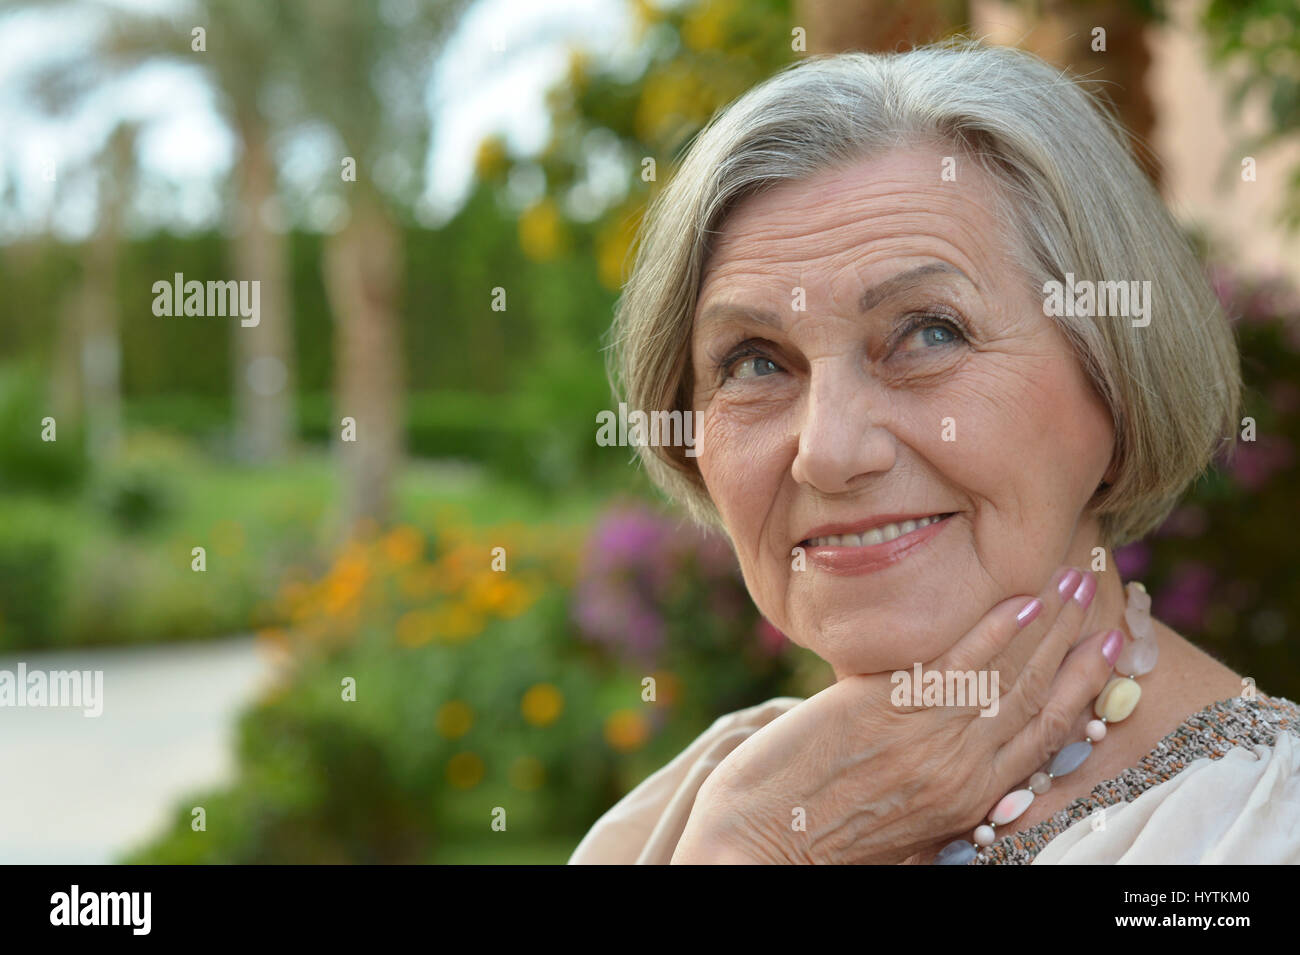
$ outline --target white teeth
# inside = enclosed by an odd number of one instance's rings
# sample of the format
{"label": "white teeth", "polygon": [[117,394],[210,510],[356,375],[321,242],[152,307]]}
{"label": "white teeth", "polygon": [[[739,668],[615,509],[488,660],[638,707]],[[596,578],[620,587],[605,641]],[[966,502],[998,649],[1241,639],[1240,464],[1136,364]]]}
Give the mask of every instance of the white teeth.
{"label": "white teeth", "polygon": [[888,524],[868,531],[860,535],[854,534],[832,535],[813,539],[808,542],[809,546],[849,546],[853,547],[870,546],[887,542],[936,522],[942,519],[940,515],[934,515],[920,519],[904,521],[900,524]]}

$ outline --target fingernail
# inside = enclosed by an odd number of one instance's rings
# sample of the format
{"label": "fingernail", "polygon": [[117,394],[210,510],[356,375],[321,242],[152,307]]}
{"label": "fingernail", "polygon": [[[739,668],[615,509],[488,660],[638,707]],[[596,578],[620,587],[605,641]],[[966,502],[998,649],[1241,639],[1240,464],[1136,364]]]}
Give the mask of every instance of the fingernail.
{"label": "fingernail", "polygon": [[1074,594],[1074,599],[1079,602],[1083,608],[1087,608],[1095,594],[1097,588],[1096,577],[1092,573],[1088,573],[1084,577]]}
{"label": "fingernail", "polygon": [[1018,614],[1016,618],[1019,626],[1023,627],[1027,625],[1039,615],[1043,608],[1042,602],[1035,598],[1030,601]]}
{"label": "fingernail", "polygon": [[1082,576],[1078,570],[1070,568],[1065,574],[1058,586],[1058,590],[1062,597],[1066,597],[1077,589],[1080,583]]}
{"label": "fingernail", "polygon": [[1103,644],[1102,653],[1109,665],[1114,666],[1121,652],[1123,646],[1124,638],[1123,633],[1117,629],[1110,632]]}

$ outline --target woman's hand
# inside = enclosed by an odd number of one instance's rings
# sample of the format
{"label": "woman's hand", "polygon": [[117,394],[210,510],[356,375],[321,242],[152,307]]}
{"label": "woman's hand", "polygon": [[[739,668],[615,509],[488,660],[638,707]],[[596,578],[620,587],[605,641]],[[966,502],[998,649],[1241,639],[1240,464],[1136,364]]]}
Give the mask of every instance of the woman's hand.
{"label": "woman's hand", "polygon": [[758,863],[897,864],[938,841],[967,833],[982,822],[996,802],[1019,785],[1065,744],[1073,724],[1101,690],[1113,670],[1100,651],[1106,633],[1095,634],[1070,651],[1085,617],[1086,603],[1073,595],[1092,597],[1096,580],[1064,567],[1037,599],[1042,604],[1035,613],[1025,595],[1001,602],[939,659],[925,665],[924,670],[999,672],[997,715],[983,717],[975,706],[897,706],[890,700],[896,686],[887,673],[847,677],[804,701],[753,734],[723,760],[701,787],[672,863]]}

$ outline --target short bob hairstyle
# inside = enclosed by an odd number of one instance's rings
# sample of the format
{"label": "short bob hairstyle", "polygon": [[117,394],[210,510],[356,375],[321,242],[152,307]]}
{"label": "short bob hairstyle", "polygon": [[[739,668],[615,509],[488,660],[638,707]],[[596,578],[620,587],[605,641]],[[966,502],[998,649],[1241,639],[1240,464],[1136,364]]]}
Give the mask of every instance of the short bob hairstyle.
{"label": "short bob hairstyle", "polygon": [[[1134,160],[1126,133],[1110,111],[1077,81],[1026,52],[963,40],[892,54],[814,55],[783,69],[717,113],[693,141],[671,182],[653,200],[639,229],[631,274],[619,298],[609,340],[610,381],[631,409],[672,412],[690,410],[693,390],[690,344],[695,307],[715,236],[737,202],[780,184],[862,161],[901,145],[938,144],[984,169],[1001,186],[995,211],[1007,226],[1015,263],[1039,296],[1049,280],[1151,281],[1149,324],[1137,328],[1127,318],[1057,318],[1112,416],[1116,438],[1109,485],[1102,485],[1092,503],[1106,546],[1118,547],[1156,528],[1215,455],[1234,440],[1241,389],[1238,355],[1231,329],[1188,239]],[[682,448],[642,445],[637,450],[653,481],[701,523],[722,527],[694,460]]]}

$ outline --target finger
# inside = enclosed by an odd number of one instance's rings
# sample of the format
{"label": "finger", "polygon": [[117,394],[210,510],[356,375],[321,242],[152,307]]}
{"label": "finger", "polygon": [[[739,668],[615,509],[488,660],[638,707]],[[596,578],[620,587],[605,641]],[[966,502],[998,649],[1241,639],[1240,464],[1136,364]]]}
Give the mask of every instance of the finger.
{"label": "finger", "polygon": [[1036,598],[1037,606],[1024,606],[1019,619],[1020,625],[1003,648],[995,655],[990,664],[999,671],[1003,693],[1008,692],[1017,682],[1026,667],[1064,615],[1071,610],[1070,602],[1087,577],[1084,571],[1074,567],[1067,566],[1059,568]]}
{"label": "finger", "polygon": [[1049,758],[1071,743],[1084,741],[1075,728],[1084,713],[1091,719],[1094,701],[1114,674],[1113,665],[1125,640],[1121,630],[1106,630],[1093,635],[1071,650],[1050,683],[1049,698],[1038,714],[1025,725],[1022,731],[1011,738],[994,756],[994,772],[997,779],[1023,781],[1040,769]]}
{"label": "finger", "polygon": [[[1040,711],[1050,698],[1051,683],[1063,660],[1080,635],[1086,613],[1097,590],[1096,574],[1071,569],[1057,584],[1055,596],[1051,598],[1060,608],[1042,636],[1021,633],[1012,642],[1014,649],[1009,648],[1009,661],[1001,664],[1000,683],[1002,700],[1013,720],[1020,720],[1017,729]],[[1020,666],[1015,665],[1027,652],[1029,657]]]}
{"label": "finger", "polygon": [[[936,667],[957,670],[1008,668],[999,678],[1009,686],[1055,620],[1069,595],[1062,596],[1059,592],[1063,578],[1072,573],[1076,582],[1082,578],[1082,572],[1068,566],[1059,569],[1047,586],[1035,597],[1023,595],[1007,599],[997,605],[935,663]],[[1008,650],[1014,646],[1021,648],[1008,655]]]}

